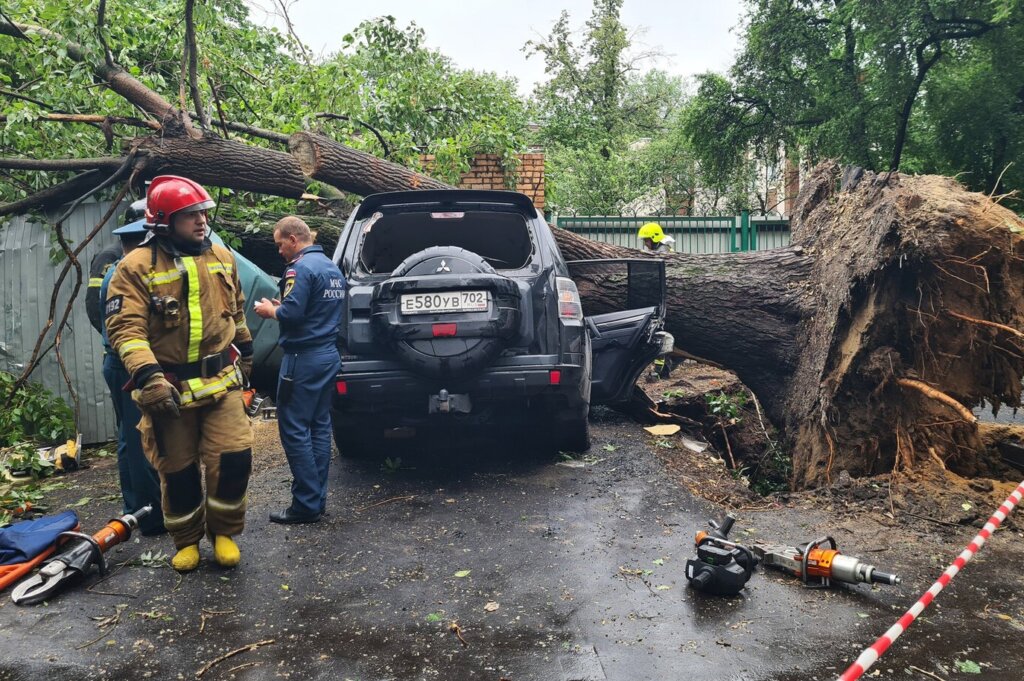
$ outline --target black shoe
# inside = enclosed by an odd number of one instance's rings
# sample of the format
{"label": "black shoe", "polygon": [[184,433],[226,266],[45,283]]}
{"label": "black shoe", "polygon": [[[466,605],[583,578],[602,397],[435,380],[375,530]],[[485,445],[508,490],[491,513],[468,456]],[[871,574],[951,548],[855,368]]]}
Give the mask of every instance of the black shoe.
{"label": "black shoe", "polygon": [[282,511],[270,513],[269,518],[271,522],[282,524],[292,524],[315,523],[321,520],[322,515],[318,513],[314,514],[298,514],[289,507]]}

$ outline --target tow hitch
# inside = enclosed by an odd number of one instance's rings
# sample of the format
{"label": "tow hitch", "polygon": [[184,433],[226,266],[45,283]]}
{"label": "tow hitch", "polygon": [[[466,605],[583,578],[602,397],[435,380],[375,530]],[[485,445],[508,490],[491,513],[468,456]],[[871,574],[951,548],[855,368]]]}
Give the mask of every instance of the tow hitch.
{"label": "tow hitch", "polygon": [[452,413],[470,413],[472,409],[471,401],[468,394],[451,394],[445,389],[441,389],[438,394],[429,396],[428,409],[428,413],[432,414],[439,413],[445,414]]}

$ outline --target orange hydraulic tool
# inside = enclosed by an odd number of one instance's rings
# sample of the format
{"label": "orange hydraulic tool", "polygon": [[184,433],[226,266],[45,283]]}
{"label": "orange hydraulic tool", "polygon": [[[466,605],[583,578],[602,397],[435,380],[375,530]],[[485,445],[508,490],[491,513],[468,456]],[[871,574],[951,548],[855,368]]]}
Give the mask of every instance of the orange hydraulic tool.
{"label": "orange hydraulic tool", "polygon": [[828,587],[832,581],[854,584],[859,583],[877,583],[895,585],[901,583],[901,579],[894,574],[883,572],[855,558],[842,554],[838,551],[835,540],[831,537],[825,537],[797,547],[760,545],[755,544],[750,547],[755,556],[759,558],[763,565],[776,568],[795,576],[799,576],[805,586],[815,588]]}
{"label": "orange hydraulic tool", "polygon": [[114,519],[92,536],[74,531],[61,533],[58,537],[58,544],[62,538],[68,538],[56,555],[48,559],[36,574],[20,583],[12,592],[12,600],[19,605],[33,605],[47,600],[69,583],[85,575],[92,566],[96,565],[101,575],[106,573],[107,569],[104,553],[112,547],[127,540],[138,526],[138,520],[152,511],[152,506],[147,505],[138,511]]}

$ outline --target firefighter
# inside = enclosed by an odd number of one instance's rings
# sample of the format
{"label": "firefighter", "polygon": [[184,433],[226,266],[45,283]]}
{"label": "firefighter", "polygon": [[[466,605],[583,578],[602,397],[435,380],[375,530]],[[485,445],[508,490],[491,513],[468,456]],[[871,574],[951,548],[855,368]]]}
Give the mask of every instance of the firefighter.
{"label": "firefighter", "polygon": [[143,414],[139,424],[144,452],[160,476],[164,524],[178,549],[171,565],[180,572],[196,569],[200,558],[198,545],[204,533],[212,540],[216,563],[233,568],[241,559],[234,537],[243,531],[248,481],[251,470],[252,433],[240,390],[252,368],[253,341],[245,322],[243,294],[233,255],[227,248],[212,244],[207,235],[207,210],[216,205],[203,187],[187,178],[158,175],[147,191],[146,224],[154,235],[121,261],[111,281],[104,312],[109,338],[131,376],[135,389],[133,396]]}
{"label": "firefighter", "polygon": [[659,224],[651,222],[643,225],[638,231],[637,235],[642,243],[642,250],[646,253],[671,253],[673,249],[674,239],[670,236],[666,235]]}

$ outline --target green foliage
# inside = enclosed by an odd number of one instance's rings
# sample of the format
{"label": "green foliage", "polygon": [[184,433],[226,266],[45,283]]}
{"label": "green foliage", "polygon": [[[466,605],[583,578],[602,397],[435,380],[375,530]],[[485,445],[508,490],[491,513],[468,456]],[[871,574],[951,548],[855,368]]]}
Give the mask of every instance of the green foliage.
{"label": "green foliage", "polygon": [[[437,155],[433,175],[453,181],[476,153],[498,153],[512,169],[515,153],[525,150],[526,106],[517,96],[515,80],[457,68],[447,57],[424,46],[425,34],[414,24],[401,29],[392,16],[364,22],[342,37],[339,52],[317,59],[290,36],[253,24],[244,0],[213,0],[197,4],[194,11],[199,57],[199,84],[205,109],[217,125],[216,99],[227,120],[288,134],[305,128],[318,131],[351,146],[415,168],[422,152]],[[75,4],[50,0],[14,0],[4,4],[4,12],[16,21],[43,26],[59,36],[52,38],[35,37],[31,43],[0,35],[0,91],[17,91],[19,98],[1,94],[8,119],[0,128],[0,149],[4,155],[39,158],[96,157],[119,153],[119,146],[140,132],[115,124],[111,147],[100,127],[36,121],[37,115],[50,111],[136,116],[138,112],[112,90],[96,87],[91,69],[104,58],[95,30],[96,1]],[[177,104],[184,28],[181,3],[141,0],[129,3],[107,3],[105,37],[118,65],[169,101]],[[0,200],[17,199],[65,178],[56,172],[13,173],[14,182],[0,184]],[[241,192],[228,194],[224,212],[238,206],[265,212],[294,212],[294,201],[283,210],[272,199]],[[83,55],[90,63],[79,63],[69,57],[68,41],[78,45],[69,52]],[[268,145],[267,141],[245,138],[253,144]]]}
{"label": "green foliage", "polygon": [[29,384],[17,391],[11,400],[10,395],[16,380],[16,376],[0,370],[0,404],[7,404],[6,408],[0,409],[0,448],[23,442],[53,443],[66,440],[75,433],[73,411],[65,402],[37,384]]}
{"label": "green foliage", "polygon": [[41,458],[38,454],[35,446],[28,442],[18,442],[2,450],[2,458],[0,458],[0,468],[3,472],[5,478],[7,473],[17,473],[30,476],[33,481],[46,477],[52,474],[54,470],[54,464]]}
{"label": "green foliage", "polygon": [[541,123],[534,140],[546,148],[546,203],[555,212],[594,214],[618,214],[628,202],[662,185],[677,192],[680,177],[688,178],[680,184],[692,191],[685,162],[678,144],[651,144],[665,133],[684,100],[682,81],[657,70],[640,71],[640,65],[649,55],[631,55],[627,32],[619,17],[623,0],[595,0],[592,16],[585,25],[581,38],[574,36],[568,13],[563,11],[545,41],[530,41],[524,48],[528,55],[541,55],[550,78],[534,91],[535,116]]}
{"label": "green foliage", "polygon": [[[1024,76],[1019,68],[1006,68],[1021,63],[1024,7],[1013,0],[845,0],[838,2],[819,0],[748,0],[742,49],[727,78],[714,74],[701,75],[698,93],[682,124],[698,156],[705,185],[734,184],[746,156],[777,167],[780,144],[797,151],[802,160],[812,163],[829,157],[877,171],[900,167],[903,171],[954,174],[967,170],[963,180],[976,189],[991,190],[1007,162],[1020,152],[1024,98]],[[1008,188],[1024,184],[1024,171],[1014,170],[1003,179]]]}
{"label": "green foliage", "polygon": [[742,392],[731,394],[720,391],[716,394],[706,394],[705,399],[709,413],[717,417],[719,421],[732,424],[739,423],[741,419],[740,414],[747,403],[748,399],[746,394]]}

